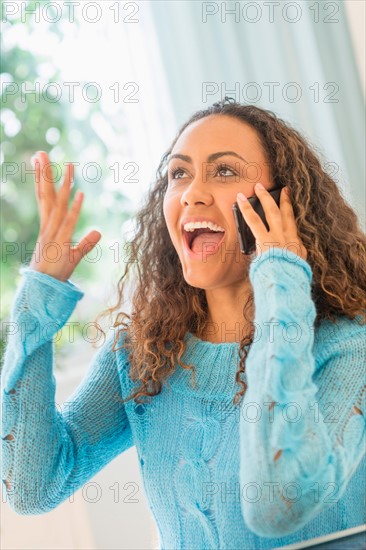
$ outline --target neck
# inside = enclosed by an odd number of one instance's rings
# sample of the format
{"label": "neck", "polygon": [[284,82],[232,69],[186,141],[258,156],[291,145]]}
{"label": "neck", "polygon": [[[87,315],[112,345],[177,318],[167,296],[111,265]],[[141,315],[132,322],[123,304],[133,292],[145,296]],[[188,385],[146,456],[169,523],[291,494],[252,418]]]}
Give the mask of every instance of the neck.
{"label": "neck", "polygon": [[254,303],[251,284],[247,279],[245,282],[241,282],[240,286],[234,287],[206,290],[206,296],[208,307],[208,314],[207,319],[201,334],[197,336],[203,340],[214,343],[231,343],[235,342],[239,343],[244,337],[249,337],[254,319]]}

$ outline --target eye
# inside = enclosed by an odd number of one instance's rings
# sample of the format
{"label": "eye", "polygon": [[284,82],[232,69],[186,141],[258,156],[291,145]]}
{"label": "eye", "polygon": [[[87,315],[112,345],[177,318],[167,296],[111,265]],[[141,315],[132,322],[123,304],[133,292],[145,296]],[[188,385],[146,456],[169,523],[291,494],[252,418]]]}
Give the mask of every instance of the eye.
{"label": "eye", "polygon": [[180,173],[185,171],[181,168],[177,168],[175,169],[169,169],[168,171],[169,175],[172,180],[177,179],[182,179],[180,178],[176,178],[176,174]]}
{"label": "eye", "polygon": [[[215,167],[215,172],[214,170],[213,175],[218,175],[220,172],[225,171],[229,171],[232,173],[230,174],[222,174],[220,175],[221,179],[235,176],[237,177],[238,176],[238,172],[231,168],[231,167],[224,164],[220,164]],[[178,168],[174,168],[168,169],[168,172],[170,180],[183,179],[180,177],[176,176],[182,173],[185,173],[185,170],[181,167],[176,167]],[[210,174],[212,173],[208,174],[206,175],[212,175]]]}
{"label": "eye", "polygon": [[223,171],[227,170],[233,173],[232,174],[221,176],[224,177],[229,177],[233,175],[237,175],[237,172],[236,172],[231,168],[228,166],[222,164],[217,167],[217,173]]}

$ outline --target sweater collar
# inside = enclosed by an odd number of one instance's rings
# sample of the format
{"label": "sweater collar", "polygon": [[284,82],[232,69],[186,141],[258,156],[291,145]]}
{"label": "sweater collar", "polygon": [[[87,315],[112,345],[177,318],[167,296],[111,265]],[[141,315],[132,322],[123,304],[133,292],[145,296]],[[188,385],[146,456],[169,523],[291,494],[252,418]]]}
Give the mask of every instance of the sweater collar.
{"label": "sweater collar", "polygon": [[[173,390],[181,394],[198,397],[227,399],[232,400],[241,387],[235,380],[235,376],[239,365],[239,349],[240,345],[238,342],[220,343],[214,343],[202,340],[197,337],[190,332],[186,332],[184,339],[187,346],[182,356],[181,361],[185,364],[195,365],[196,370],[196,383],[193,387],[192,371],[181,367],[177,365],[176,370],[170,378],[169,376],[169,382]],[[247,381],[245,372],[240,378],[245,382]]]}

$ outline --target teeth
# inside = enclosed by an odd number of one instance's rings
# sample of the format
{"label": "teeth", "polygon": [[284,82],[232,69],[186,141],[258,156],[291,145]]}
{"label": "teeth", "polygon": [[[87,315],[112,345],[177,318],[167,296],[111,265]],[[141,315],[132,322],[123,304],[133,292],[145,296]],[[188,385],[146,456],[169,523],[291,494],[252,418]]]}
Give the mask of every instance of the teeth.
{"label": "teeth", "polygon": [[221,227],[211,222],[204,221],[202,222],[189,222],[184,225],[184,230],[188,232],[192,232],[196,229],[201,228],[208,228],[214,231],[224,232],[225,230]]}

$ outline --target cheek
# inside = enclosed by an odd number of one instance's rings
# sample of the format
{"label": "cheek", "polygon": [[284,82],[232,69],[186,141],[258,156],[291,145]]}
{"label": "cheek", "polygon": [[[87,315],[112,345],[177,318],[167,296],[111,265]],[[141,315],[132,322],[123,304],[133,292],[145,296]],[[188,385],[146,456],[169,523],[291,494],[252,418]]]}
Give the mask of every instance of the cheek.
{"label": "cheek", "polygon": [[175,199],[167,194],[166,194],[164,198],[163,205],[163,212],[166,224],[169,232],[171,236],[174,231],[177,227],[179,215],[179,200]]}
{"label": "cheek", "polygon": [[229,201],[227,197],[221,201],[222,207],[222,211],[224,214],[225,219],[226,223],[229,228],[235,228],[236,224],[235,225],[235,220],[232,208],[234,203],[236,202],[236,194],[241,190],[239,189],[238,191],[231,196]]}

